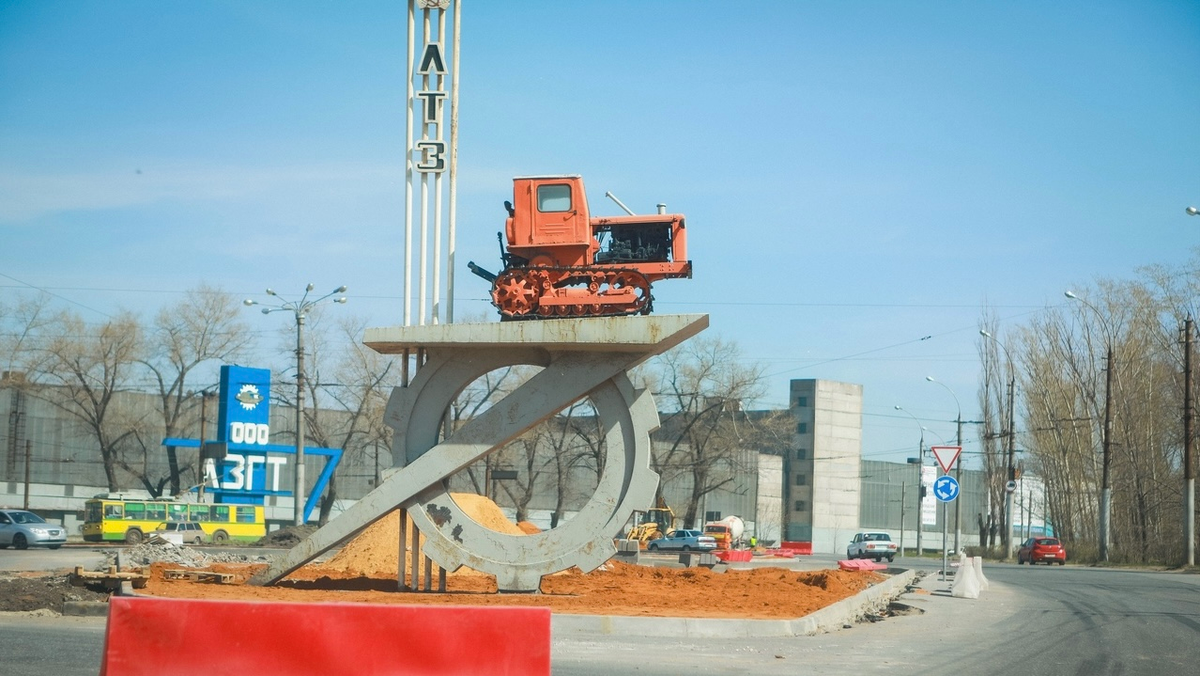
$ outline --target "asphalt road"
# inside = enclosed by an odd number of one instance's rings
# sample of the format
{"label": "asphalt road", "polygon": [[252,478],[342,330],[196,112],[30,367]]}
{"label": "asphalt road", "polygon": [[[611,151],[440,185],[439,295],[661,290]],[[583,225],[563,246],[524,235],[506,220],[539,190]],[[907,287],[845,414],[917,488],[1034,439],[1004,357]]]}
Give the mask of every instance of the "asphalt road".
{"label": "asphalt road", "polygon": [[[714,674],[864,674],[942,676],[1019,674],[1023,676],[1200,674],[1200,575],[1081,567],[1035,567],[995,564],[984,567],[992,586],[977,599],[953,599],[936,572],[941,561],[898,559],[896,565],[931,571],[917,592],[904,595],[900,600],[925,612],[811,637],[760,639],[666,639],[653,636],[606,636],[554,633],[552,652],[553,674],[564,676]],[[103,619],[45,618],[0,614],[0,676],[71,676],[96,674],[103,646]],[[0,552],[0,567],[8,565],[7,552]]]}
{"label": "asphalt road", "polygon": [[897,559],[896,565],[932,571],[921,583],[922,593],[905,594],[899,601],[927,611],[923,614],[893,618],[817,636],[780,639],[681,640],[634,637],[555,636],[553,650],[554,674],[566,676],[589,676],[616,673],[662,676],[677,674],[845,674],[882,673],[919,676],[1006,675],[1035,676],[1122,676],[1200,673],[1200,575],[1078,567],[989,565],[984,570],[992,585],[975,600],[949,597],[949,583],[939,581],[940,562]]}

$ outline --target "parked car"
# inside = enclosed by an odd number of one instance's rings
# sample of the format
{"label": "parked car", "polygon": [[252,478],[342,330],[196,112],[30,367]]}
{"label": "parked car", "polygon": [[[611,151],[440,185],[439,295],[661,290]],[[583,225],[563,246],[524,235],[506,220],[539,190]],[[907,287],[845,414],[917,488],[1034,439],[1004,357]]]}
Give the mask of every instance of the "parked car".
{"label": "parked car", "polygon": [[200,544],[206,541],[207,537],[200,524],[196,522],[168,522],[156,529],[153,534],[177,545],[190,544]]}
{"label": "parked car", "polygon": [[1024,542],[1018,550],[1017,555],[1018,565],[1027,563],[1031,565],[1041,562],[1049,564],[1057,563],[1065,566],[1066,558],[1066,551],[1058,538],[1048,537],[1031,537]]}
{"label": "parked car", "polygon": [[885,558],[890,562],[894,560],[897,552],[897,545],[891,541],[890,535],[885,532],[860,532],[855,535],[853,540],[849,543],[847,551],[847,558],[851,560],[861,558],[874,558],[877,563]]}
{"label": "parked car", "polygon": [[66,529],[56,524],[50,524],[36,514],[25,510],[9,509],[0,509],[0,550],[10,546],[21,550],[31,547],[47,547],[51,549],[59,549],[66,541]]}
{"label": "parked car", "polygon": [[689,529],[679,529],[669,532],[663,537],[652,541],[647,545],[648,551],[669,550],[689,551],[694,550],[705,551],[714,550],[717,546],[716,540],[712,537],[704,534],[701,530]]}

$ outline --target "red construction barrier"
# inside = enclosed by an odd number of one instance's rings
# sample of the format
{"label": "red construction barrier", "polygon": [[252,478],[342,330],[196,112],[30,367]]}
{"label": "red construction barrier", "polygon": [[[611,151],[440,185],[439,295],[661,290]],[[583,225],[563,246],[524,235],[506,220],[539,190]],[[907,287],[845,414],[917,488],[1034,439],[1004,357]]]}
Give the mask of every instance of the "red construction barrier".
{"label": "red construction barrier", "polygon": [[779,548],[781,549],[768,549],[764,550],[764,554],[767,556],[782,558],[794,558],[795,554],[794,550]]}
{"label": "red construction barrier", "polygon": [[812,555],[812,543],[804,541],[784,541],[781,545],[780,549],[790,549],[798,555]]}
{"label": "red construction barrier", "polygon": [[715,552],[716,557],[723,562],[748,562],[752,560],[753,551],[749,550],[720,550]]}
{"label": "red construction barrier", "polygon": [[375,676],[385,674],[488,674],[501,675],[550,674],[550,609],[538,607],[416,606],[350,603],[269,603],[112,596],[110,604],[100,676],[159,676],[170,673],[186,673],[307,676]]}
{"label": "red construction barrier", "polygon": [[847,570],[884,570],[889,566],[865,559],[854,559],[852,560],[840,560],[838,563],[840,569]]}

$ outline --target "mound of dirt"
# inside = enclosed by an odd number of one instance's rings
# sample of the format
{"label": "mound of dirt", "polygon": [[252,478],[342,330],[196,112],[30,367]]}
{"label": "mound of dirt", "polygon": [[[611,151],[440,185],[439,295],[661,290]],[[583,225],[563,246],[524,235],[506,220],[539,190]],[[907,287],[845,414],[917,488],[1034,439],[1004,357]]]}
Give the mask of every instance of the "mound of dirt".
{"label": "mound of dirt", "polygon": [[302,526],[287,526],[271,532],[259,540],[251,544],[251,546],[290,547],[294,546],[317,530],[317,525],[304,525]]}
{"label": "mound of dirt", "polygon": [[77,601],[107,602],[108,594],[70,585],[67,575],[40,575],[36,576],[19,575],[0,578],[0,612],[26,612],[47,609],[62,614],[64,602]]}
{"label": "mound of dirt", "polygon": [[[213,570],[235,574],[234,584],[218,585],[163,579],[160,565],[151,566],[151,578],[143,592],[157,596],[307,602],[335,601],[377,603],[483,605],[538,605],[563,613],[674,617],[779,619],[800,617],[850,596],[884,579],[877,573],[833,570],[813,572],[798,572],[776,567],[716,573],[704,568],[657,568],[610,561],[588,575],[574,569],[543,578],[540,594],[497,594],[494,577],[464,569],[447,576],[447,594],[399,592],[396,578],[401,547],[399,511],[395,511],[366,528],[326,562],[304,565],[274,587],[254,587],[244,584],[261,566],[220,565]],[[471,519],[498,531],[514,535],[525,534],[531,525],[513,524],[493,502],[479,495],[454,494],[455,501]]]}
{"label": "mound of dirt", "polygon": [[[315,570],[321,574],[336,577],[349,575],[383,579],[394,578],[397,574],[399,558],[399,510],[394,510],[383,518],[370,525],[326,562],[315,566],[306,574],[297,572],[306,579],[311,579]],[[452,497],[465,514],[477,522],[495,531],[511,535],[527,535],[526,531],[510,521],[496,504],[486,497],[473,494],[453,493]],[[464,567],[451,575],[480,575],[482,574]],[[405,531],[410,539],[413,531],[412,518],[407,518]],[[405,542],[405,552],[411,551],[411,542]],[[424,547],[424,535],[419,537],[419,546]]]}
{"label": "mound of dirt", "polygon": [[447,576],[447,593],[398,592],[394,569],[384,576],[348,574],[315,566],[305,566],[274,587],[252,587],[243,583],[262,566],[227,564],[212,567],[215,571],[235,574],[235,583],[220,585],[162,579],[161,564],[152,565],[151,576],[143,593],[163,597],[290,602],[347,602],[450,605],[502,605],[543,606],[562,613],[670,617],[763,619],[784,619],[800,617],[850,596],[884,579],[878,573],[834,570],[804,573],[778,568],[763,568],[716,573],[703,568],[671,569],[609,562],[587,575],[575,569],[543,578],[541,594],[497,594],[494,578],[480,574]]}

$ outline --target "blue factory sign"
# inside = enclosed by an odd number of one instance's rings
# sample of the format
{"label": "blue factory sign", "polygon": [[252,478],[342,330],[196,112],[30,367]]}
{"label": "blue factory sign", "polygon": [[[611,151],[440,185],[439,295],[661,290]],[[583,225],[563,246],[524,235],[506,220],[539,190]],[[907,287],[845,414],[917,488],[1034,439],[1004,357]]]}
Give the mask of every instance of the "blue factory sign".
{"label": "blue factory sign", "polygon": [[[263,504],[266,496],[291,496],[294,491],[282,490],[285,478],[291,478],[292,472],[283,471],[295,459],[295,446],[272,443],[270,423],[271,399],[271,370],[229,365],[223,365],[221,369],[216,445],[224,454],[202,454],[203,478],[205,488],[217,503]],[[306,521],[342,457],[342,450],[306,447],[305,453],[327,457],[327,462],[310,493],[303,510]],[[164,445],[186,448],[200,448],[200,440],[171,438],[163,440]],[[214,447],[209,441],[205,446]]]}

